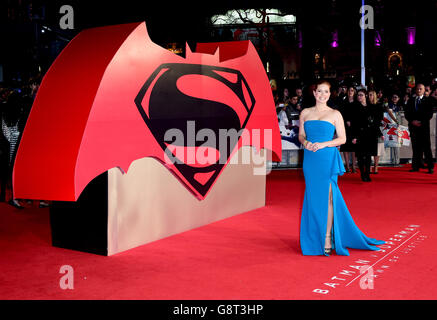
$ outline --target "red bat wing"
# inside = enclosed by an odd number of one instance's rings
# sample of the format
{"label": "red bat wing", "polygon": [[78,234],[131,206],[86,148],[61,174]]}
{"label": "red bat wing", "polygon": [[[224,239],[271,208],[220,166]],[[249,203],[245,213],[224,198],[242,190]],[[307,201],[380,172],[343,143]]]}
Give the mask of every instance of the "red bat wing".
{"label": "red bat wing", "polygon": [[[201,53],[188,53],[185,59],[153,43],[148,35],[144,22],[85,30],[75,37],[61,53],[45,75],[28,119],[16,157],[13,176],[15,198],[75,201],[89,182],[101,173],[115,167],[127,172],[132,161],[145,157],[153,157],[164,162],[164,152],[140,115],[134,100],[144,83],[162,63],[199,63],[236,69],[243,74],[256,100],[252,113],[246,124],[247,130],[268,129],[271,133],[270,140],[249,143],[258,148],[268,148],[273,151],[276,159],[280,159],[281,152],[280,137],[269,82],[256,52],[250,42],[224,43],[216,44],[220,49],[220,59],[206,51],[212,47],[208,44],[199,46]],[[170,165],[169,167],[186,186],[191,185],[178,170]],[[195,195],[200,196],[191,188]]]}

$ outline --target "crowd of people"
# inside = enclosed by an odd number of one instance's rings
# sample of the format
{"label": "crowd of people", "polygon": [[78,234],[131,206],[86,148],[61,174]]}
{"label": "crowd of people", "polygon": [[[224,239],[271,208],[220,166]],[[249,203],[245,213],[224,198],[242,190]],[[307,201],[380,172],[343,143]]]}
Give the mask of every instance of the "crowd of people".
{"label": "crowd of people", "polygon": [[[408,127],[410,134],[413,154],[411,171],[415,172],[425,167],[432,174],[434,170],[434,164],[430,140],[430,120],[437,108],[437,79],[430,84],[417,83],[414,89],[408,85],[401,90],[397,88],[388,91],[371,87],[367,88],[351,85],[344,85],[332,86],[328,106],[341,112],[345,125],[347,141],[339,148],[343,156],[346,173],[356,173],[358,166],[362,181],[371,181],[370,174],[378,174],[379,161],[385,151],[383,136],[380,127],[385,112],[393,123],[400,124],[404,117],[408,123]],[[23,201],[29,205],[30,201],[14,199],[12,187],[12,171],[16,153],[30,110],[39,87],[39,77],[29,79],[28,83],[6,86],[0,84],[0,202],[6,202],[19,209],[24,208]],[[313,86],[309,86],[305,88],[297,87],[291,94],[289,88],[283,88],[281,92],[274,92],[275,101],[279,124],[288,128],[297,128],[300,114],[303,109],[314,106]],[[390,148],[392,164],[396,165],[400,164],[400,156],[399,147]],[[40,201],[38,206],[43,207],[48,206],[48,202]]]}
{"label": "crowd of people", "polygon": [[[0,85],[0,122],[1,126],[0,137],[0,202],[6,202],[18,209],[23,209],[23,200],[14,199],[13,194],[12,175],[14,162],[16,154],[27,119],[35,97],[39,87],[39,77],[29,79],[26,83],[16,83],[9,85]],[[44,201],[39,201],[39,207],[47,207],[48,203]],[[31,200],[26,200],[26,204],[31,204]]]}
{"label": "crowd of people", "polygon": [[[422,168],[428,169],[428,173],[433,173],[434,167],[430,139],[430,120],[437,108],[437,79],[434,79],[431,84],[417,83],[415,87],[406,86],[402,88],[381,89],[370,86],[366,88],[361,86],[340,84],[336,87],[331,87],[331,94],[328,104],[331,108],[339,110],[343,116],[347,137],[347,141],[340,148],[344,161],[346,172],[355,173],[358,166],[362,181],[371,181],[370,174],[378,174],[379,160],[385,153],[384,138],[380,128],[385,113],[393,124],[401,124],[404,117],[407,122],[411,140],[411,144],[413,152],[412,171],[417,171]],[[281,92],[274,92],[275,102],[279,125],[288,128],[294,128],[298,127],[299,115],[303,109],[314,106],[313,86],[307,86],[305,96],[303,87],[297,87],[291,95],[289,88],[283,88]],[[396,165],[400,164],[400,146],[390,148],[392,164]]]}

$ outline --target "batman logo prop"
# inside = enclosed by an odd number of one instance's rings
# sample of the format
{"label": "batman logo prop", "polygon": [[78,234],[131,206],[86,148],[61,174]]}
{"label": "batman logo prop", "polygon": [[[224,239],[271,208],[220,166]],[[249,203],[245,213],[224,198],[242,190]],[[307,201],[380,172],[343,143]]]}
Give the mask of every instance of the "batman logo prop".
{"label": "batman logo prop", "polygon": [[[211,43],[199,43],[193,53],[187,45],[185,58],[152,43],[144,22],[88,29],[78,34],[59,55],[44,77],[29,116],[16,157],[13,175],[14,197],[18,198],[63,201],[76,201],[89,182],[102,173],[115,167],[126,173],[133,161],[146,157],[152,157],[164,164],[184,186],[200,200],[205,198],[236,151],[246,144],[258,150],[265,149],[272,151],[273,160],[278,161],[281,156],[281,141],[273,99],[268,79],[257,53],[250,41]],[[259,139],[240,139],[242,130],[248,133],[259,133]],[[236,139],[222,139],[223,135],[237,132]]]}

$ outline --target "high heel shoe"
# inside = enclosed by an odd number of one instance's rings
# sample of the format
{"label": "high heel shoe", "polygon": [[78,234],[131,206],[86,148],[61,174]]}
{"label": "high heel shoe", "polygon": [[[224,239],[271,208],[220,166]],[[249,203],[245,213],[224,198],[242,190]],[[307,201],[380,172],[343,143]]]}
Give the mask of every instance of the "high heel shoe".
{"label": "high heel shoe", "polygon": [[[324,250],[324,254],[325,256],[329,256],[330,255],[332,251],[332,247],[330,248],[326,248],[325,246]],[[329,239],[331,239],[331,235],[327,235],[326,238],[327,240],[328,238],[330,243],[333,242]]]}
{"label": "high heel shoe", "polygon": [[20,204],[17,200],[13,199],[12,199],[7,203],[12,206],[13,206],[18,209],[24,209],[24,207],[20,205]]}

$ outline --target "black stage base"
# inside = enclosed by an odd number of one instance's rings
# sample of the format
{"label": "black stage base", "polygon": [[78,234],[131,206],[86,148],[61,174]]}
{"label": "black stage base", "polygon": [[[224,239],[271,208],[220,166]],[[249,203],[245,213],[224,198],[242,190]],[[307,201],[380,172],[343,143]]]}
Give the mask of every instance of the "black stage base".
{"label": "black stage base", "polygon": [[50,208],[50,219],[52,239],[52,246],[108,256],[108,171],[93,179],[84,190],[76,202],[54,201]]}

